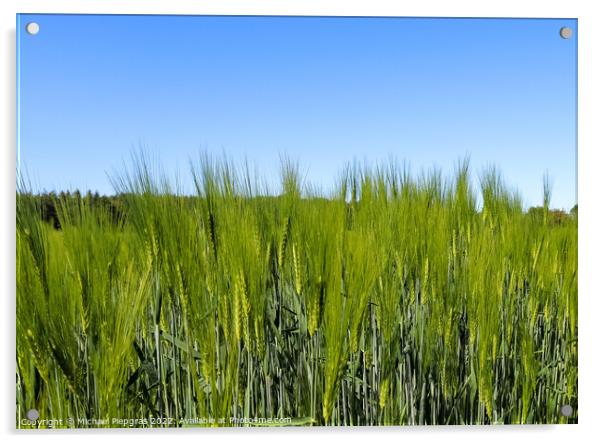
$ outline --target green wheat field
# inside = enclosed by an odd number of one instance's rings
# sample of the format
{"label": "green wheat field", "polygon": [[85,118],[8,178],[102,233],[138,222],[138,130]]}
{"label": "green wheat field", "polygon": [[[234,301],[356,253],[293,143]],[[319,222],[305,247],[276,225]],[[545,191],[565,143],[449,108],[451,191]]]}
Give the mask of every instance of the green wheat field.
{"label": "green wheat field", "polygon": [[[295,162],[283,161],[280,192],[269,194],[248,170],[204,156],[191,168],[197,195],[185,195],[141,157],[129,171],[112,179],[116,196],[108,197],[64,193],[43,197],[17,185],[17,331],[16,399],[18,428],[79,427],[402,425],[577,423],[577,210],[567,213],[549,208],[550,188],[544,180],[542,206],[525,210],[519,194],[505,185],[500,173],[491,167],[474,181],[467,161],[460,161],[449,177],[436,170],[416,175],[394,163],[374,168],[350,166],[341,173],[335,190],[326,194],[306,184]],[[570,416],[560,414],[564,404],[573,407]],[[40,417],[29,420],[33,408]]]}

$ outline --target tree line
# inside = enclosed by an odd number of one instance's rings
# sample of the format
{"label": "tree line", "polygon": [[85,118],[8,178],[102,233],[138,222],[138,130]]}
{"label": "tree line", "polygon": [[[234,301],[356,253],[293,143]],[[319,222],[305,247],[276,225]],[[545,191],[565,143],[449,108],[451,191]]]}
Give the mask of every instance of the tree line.
{"label": "tree line", "polygon": [[[59,206],[64,203],[66,207],[70,207],[74,203],[85,204],[89,207],[107,213],[114,224],[119,223],[125,216],[127,207],[128,195],[123,193],[109,196],[89,191],[83,195],[79,190],[73,192],[65,191],[58,193],[54,192],[47,192],[39,194],[25,194],[29,197],[34,199],[36,205],[39,209],[39,213],[42,220],[52,225],[55,229],[60,230],[61,226],[59,212]],[[560,225],[565,223],[569,220],[578,216],[578,205],[575,205],[569,212],[559,209],[549,209],[547,215],[548,223],[552,225]],[[532,206],[526,212],[526,216],[542,219],[544,214],[544,206]],[[192,205],[197,196],[180,196],[183,200],[188,202]]]}

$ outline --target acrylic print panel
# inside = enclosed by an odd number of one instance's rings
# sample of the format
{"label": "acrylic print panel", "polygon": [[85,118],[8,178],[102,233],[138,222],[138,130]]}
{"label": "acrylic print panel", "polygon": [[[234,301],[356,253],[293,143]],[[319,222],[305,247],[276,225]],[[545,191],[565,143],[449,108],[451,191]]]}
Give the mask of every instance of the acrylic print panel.
{"label": "acrylic print panel", "polygon": [[400,425],[577,423],[577,335],[576,66],[578,25],[575,19],[511,19],[38,15],[17,16],[18,64],[17,303],[17,428]]}

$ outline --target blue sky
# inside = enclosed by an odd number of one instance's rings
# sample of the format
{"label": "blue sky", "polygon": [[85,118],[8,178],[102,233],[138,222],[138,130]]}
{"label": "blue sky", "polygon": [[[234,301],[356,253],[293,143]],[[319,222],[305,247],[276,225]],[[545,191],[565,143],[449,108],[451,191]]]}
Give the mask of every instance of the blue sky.
{"label": "blue sky", "polygon": [[[21,167],[26,168],[36,190],[93,189],[105,194],[114,193],[107,175],[121,170],[133,152],[143,145],[170,175],[179,170],[186,186],[189,158],[197,159],[200,149],[239,160],[246,157],[263,176],[277,177],[282,154],[299,161],[308,181],[328,187],[346,163],[354,160],[376,163],[393,157],[410,164],[414,172],[435,166],[450,174],[459,158],[470,155],[474,178],[489,163],[499,166],[507,182],[521,192],[526,206],[541,204],[543,175],[547,172],[552,180],[552,206],[568,209],[576,203],[576,94],[577,21],[570,19],[470,19],[148,16],[24,15],[17,17],[19,89],[19,155]],[[41,29],[35,37],[26,33],[25,24],[36,21]],[[562,25],[573,28],[573,37],[565,41],[558,34]]]}

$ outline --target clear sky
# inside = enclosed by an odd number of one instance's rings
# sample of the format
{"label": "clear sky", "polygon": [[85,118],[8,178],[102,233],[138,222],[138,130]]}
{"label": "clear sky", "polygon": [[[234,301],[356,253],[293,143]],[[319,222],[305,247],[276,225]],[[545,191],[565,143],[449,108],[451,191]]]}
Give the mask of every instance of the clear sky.
{"label": "clear sky", "polygon": [[[106,194],[114,193],[107,175],[120,170],[141,145],[160,160],[166,172],[188,176],[188,161],[197,158],[200,149],[239,160],[245,157],[265,176],[277,177],[282,154],[299,161],[309,181],[328,187],[346,163],[355,160],[375,163],[393,157],[410,164],[414,172],[435,166],[450,174],[457,160],[469,154],[475,179],[486,164],[497,164],[509,185],[519,189],[527,206],[541,204],[543,175],[547,172],[552,181],[552,206],[568,209],[576,203],[576,95],[577,21],[572,19],[466,19],[154,16],[22,15],[17,18],[19,105],[18,157],[37,190],[91,189]],[[41,26],[37,35],[26,34],[25,24],[35,21]],[[573,38],[563,40],[558,33],[562,26],[572,27]]]}

